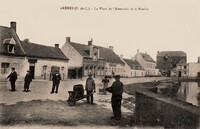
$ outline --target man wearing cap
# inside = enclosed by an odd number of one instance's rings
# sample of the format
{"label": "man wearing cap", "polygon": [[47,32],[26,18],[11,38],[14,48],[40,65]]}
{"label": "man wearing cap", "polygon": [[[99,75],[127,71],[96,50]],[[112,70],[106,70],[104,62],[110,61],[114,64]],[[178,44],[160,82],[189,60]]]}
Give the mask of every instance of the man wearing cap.
{"label": "man wearing cap", "polygon": [[93,78],[92,79],[92,74],[89,74],[89,75],[86,81],[85,88],[85,89],[87,93],[87,102],[93,104],[93,98],[94,100],[93,93],[97,92],[95,90],[95,82]]}
{"label": "man wearing cap", "polygon": [[[51,94],[56,93],[57,95],[58,91],[59,85],[60,84],[61,76],[59,72],[60,71],[56,71],[56,73],[52,74],[52,79],[53,83],[51,93],[50,91]],[[56,91],[55,89],[56,87]]]}
{"label": "man wearing cap", "polygon": [[32,80],[32,76],[30,72],[32,71],[29,70],[28,69],[25,77],[24,80],[24,88],[23,92],[30,92],[29,87]]}
{"label": "man wearing cap", "polygon": [[122,82],[120,81],[120,77],[121,76],[117,75],[115,77],[115,82],[113,82],[112,86],[106,89],[108,92],[112,93],[111,101],[112,105],[113,114],[114,116],[110,118],[114,118],[116,120],[120,120],[121,118],[121,105],[123,90],[123,86],[124,86]]}
{"label": "man wearing cap", "polygon": [[16,73],[15,68],[11,68],[12,72],[8,75],[6,79],[10,78],[9,79],[11,86],[11,90],[9,91],[16,91],[15,84],[15,83],[17,79],[17,71]]}

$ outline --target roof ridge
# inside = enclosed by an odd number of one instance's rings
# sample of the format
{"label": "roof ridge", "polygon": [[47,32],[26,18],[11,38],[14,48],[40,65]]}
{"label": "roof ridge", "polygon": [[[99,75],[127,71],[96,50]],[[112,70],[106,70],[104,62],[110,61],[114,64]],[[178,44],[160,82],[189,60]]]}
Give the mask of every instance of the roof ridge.
{"label": "roof ridge", "polygon": [[32,44],[42,46],[47,47],[56,48],[54,46],[50,46],[41,44],[30,42],[22,41],[21,39],[21,42]]}
{"label": "roof ridge", "polygon": [[0,27],[6,28],[10,29],[10,27],[8,27],[0,25]]}

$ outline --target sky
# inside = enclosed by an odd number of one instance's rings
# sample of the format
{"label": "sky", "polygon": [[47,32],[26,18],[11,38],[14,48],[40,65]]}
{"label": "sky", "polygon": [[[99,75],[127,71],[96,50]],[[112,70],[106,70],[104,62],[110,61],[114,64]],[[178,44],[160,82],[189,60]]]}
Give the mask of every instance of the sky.
{"label": "sky", "polygon": [[[89,40],[93,39],[93,44],[104,47],[113,46],[116,54],[120,55],[124,55],[124,58],[130,58],[134,56],[138,50],[144,53],[148,53],[156,61],[156,55],[158,51],[183,51],[187,53],[187,58],[188,62],[197,62],[197,59],[200,55],[200,0],[0,0],[0,26],[5,26],[10,27],[10,21],[17,21],[17,34],[21,40],[28,38],[31,42],[50,46],[54,46],[54,44],[60,44],[60,48],[65,44],[66,37],[70,37],[72,42],[87,44]],[[67,9],[71,6],[71,10]],[[121,10],[116,10],[120,8]]]}

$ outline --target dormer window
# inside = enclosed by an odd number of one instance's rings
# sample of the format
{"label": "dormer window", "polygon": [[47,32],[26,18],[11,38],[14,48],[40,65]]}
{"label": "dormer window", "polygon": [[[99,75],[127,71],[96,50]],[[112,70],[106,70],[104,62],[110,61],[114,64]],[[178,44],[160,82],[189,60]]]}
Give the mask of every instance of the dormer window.
{"label": "dormer window", "polygon": [[16,44],[15,40],[12,38],[7,38],[9,39],[4,39],[3,43],[5,46],[6,51],[9,53],[14,53],[14,47]]}
{"label": "dormer window", "polygon": [[99,56],[99,49],[97,47],[93,47],[93,60],[96,61],[98,60]]}

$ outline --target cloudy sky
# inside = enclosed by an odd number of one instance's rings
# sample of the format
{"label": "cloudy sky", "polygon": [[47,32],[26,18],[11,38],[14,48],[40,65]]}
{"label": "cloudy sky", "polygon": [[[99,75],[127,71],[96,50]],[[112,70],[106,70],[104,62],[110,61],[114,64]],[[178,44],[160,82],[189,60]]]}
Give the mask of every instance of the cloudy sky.
{"label": "cloudy sky", "polygon": [[[196,62],[198,56],[200,56],[200,0],[0,0],[0,25],[10,27],[10,21],[17,21],[17,33],[21,40],[29,38],[31,42],[52,46],[59,43],[61,47],[65,42],[65,37],[71,37],[71,41],[80,43],[87,44],[88,40],[93,39],[93,44],[105,47],[114,46],[114,51],[119,55],[123,54],[125,58],[129,58],[135,55],[138,49],[142,52],[150,54],[155,61],[157,52],[158,51],[182,51],[187,52],[188,62]],[[116,10],[116,8],[127,9],[125,10]],[[74,8],[70,11],[67,6],[68,7]],[[66,7],[65,9],[61,9],[62,7]],[[81,8],[85,8],[82,11]]]}

